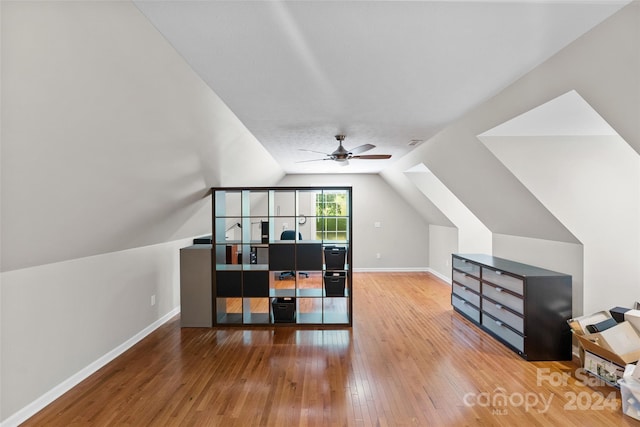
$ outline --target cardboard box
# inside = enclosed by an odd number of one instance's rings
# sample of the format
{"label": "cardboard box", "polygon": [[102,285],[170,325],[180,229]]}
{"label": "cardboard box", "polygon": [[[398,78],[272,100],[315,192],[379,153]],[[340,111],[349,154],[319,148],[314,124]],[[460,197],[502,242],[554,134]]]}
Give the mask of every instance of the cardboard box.
{"label": "cardboard box", "polygon": [[614,386],[619,387],[617,380],[622,378],[626,365],[637,362],[640,358],[640,336],[629,322],[623,322],[602,332],[596,333],[589,333],[586,329],[587,325],[594,324],[612,317],[609,312],[603,311],[597,313],[572,319],[568,322],[580,345],[580,356],[583,368],[588,372]]}
{"label": "cardboard box", "polygon": [[576,334],[577,339],[584,350],[621,366],[625,366],[626,364],[633,363],[640,360],[640,349],[626,353],[620,354],[616,353],[610,349],[601,345],[602,341],[600,337],[603,333],[598,333],[594,334],[584,334],[582,335]]}
{"label": "cardboard box", "polygon": [[601,311],[596,313],[575,318],[570,319],[568,322],[573,332],[578,335],[588,334],[589,333],[586,328],[587,325],[596,324],[608,319],[611,319],[612,317],[610,313],[606,311]]}
{"label": "cardboard box", "polygon": [[591,334],[581,335],[575,334],[580,344],[580,357],[584,370],[615,387],[620,387],[617,380],[623,377],[624,372],[627,365],[635,362],[640,359],[640,350],[629,354],[620,355],[610,351],[602,347],[588,338],[592,335],[599,335],[597,334]]}
{"label": "cardboard box", "polygon": [[603,380],[613,386],[619,387],[618,380],[622,379],[625,371],[625,365],[619,365],[601,357],[588,351],[584,351],[584,356],[582,356],[584,370]]}

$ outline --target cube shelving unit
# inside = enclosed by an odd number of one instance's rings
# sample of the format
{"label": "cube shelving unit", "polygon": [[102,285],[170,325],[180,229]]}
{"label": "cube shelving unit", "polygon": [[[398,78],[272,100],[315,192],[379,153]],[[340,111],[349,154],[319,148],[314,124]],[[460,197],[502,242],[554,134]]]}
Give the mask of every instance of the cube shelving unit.
{"label": "cube shelving unit", "polygon": [[[352,217],[351,213],[352,187],[214,187],[212,191],[213,200],[212,275],[213,325],[269,325],[352,326]],[[327,294],[325,276],[336,277],[344,284],[344,291],[340,293],[333,282]],[[334,258],[336,253],[344,258],[343,262]]]}

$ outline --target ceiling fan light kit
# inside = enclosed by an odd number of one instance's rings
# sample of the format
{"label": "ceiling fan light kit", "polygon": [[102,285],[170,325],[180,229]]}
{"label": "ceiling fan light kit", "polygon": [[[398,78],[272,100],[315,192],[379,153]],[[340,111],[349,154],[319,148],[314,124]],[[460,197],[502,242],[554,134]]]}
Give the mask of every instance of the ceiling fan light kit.
{"label": "ceiling fan light kit", "polygon": [[[365,155],[358,155],[376,147],[372,144],[364,144],[349,150],[343,146],[343,142],[346,136],[342,134],[339,134],[334,137],[340,143],[336,150],[331,153],[322,153],[327,157],[320,159],[315,159],[303,161],[301,162],[332,160],[340,163],[344,165],[348,164],[348,161],[352,159],[377,160],[382,160],[391,158],[391,154]],[[303,151],[318,153],[317,151],[301,149]]]}

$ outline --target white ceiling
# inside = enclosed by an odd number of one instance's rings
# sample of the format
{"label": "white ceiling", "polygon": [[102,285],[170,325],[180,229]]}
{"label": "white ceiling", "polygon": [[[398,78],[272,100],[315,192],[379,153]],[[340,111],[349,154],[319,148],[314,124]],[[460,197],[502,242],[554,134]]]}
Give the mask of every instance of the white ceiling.
{"label": "white ceiling", "polygon": [[[415,139],[426,140],[468,111],[494,95],[628,3],[615,0],[471,1],[153,1],[137,0],[135,4],[283,167],[287,173],[376,173],[410,150],[409,141]],[[346,168],[329,161],[296,163],[323,156],[299,150],[303,148],[329,154],[338,146],[333,136],[338,133],[346,133],[345,147],[350,148],[369,143],[378,146],[365,154],[393,154],[391,160],[352,160]]]}

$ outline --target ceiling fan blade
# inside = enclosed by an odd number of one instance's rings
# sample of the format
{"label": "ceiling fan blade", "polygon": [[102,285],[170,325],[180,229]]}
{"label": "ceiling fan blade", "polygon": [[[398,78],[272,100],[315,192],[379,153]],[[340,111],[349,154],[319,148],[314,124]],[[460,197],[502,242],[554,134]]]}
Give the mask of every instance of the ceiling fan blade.
{"label": "ceiling fan blade", "polygon": [[392,157],[390,154],[380,154],[376,155],[371,155],[353,156],[349,158],[353,159],[388,159]]}
{"label": "ceiling fan blade", "polygon": [[321,154],[329,156],[330,154],[323,152],[313,150],[303,149],[297,149],[300,151],[310,152],[314,153]]}
{"label": "ceiling fan blade", "polygon": [[304,160],[300,161],[296,161],[295,163],[299,163],[312,162],[319,161],[332,160],[332,158],[328,157],[326,158],[318,159]]}
{"label": "ceiling fan blade", "polygon": [[369,144],[363,144],[348,151],[352,154],[357,154],[362,153],[366,151],[368,151],[376,147],[375,145]]}

